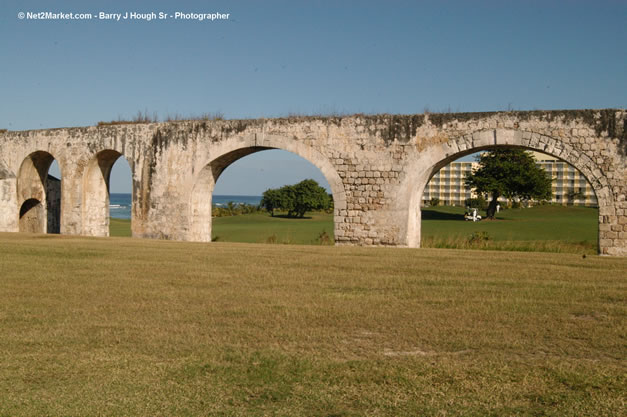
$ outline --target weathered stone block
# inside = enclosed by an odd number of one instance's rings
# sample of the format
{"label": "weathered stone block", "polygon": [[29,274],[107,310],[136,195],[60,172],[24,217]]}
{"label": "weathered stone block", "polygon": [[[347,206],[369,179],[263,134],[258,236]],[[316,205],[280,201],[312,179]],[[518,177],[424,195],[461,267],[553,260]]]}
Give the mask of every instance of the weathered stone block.
{"label": "weathered stone block", "polygon": [[[430,171],[438,164],[475,148],[494,145],[517,146],[552,152],[581,170],[594,187],[601,208],[600,223],[611,227],[601,231],[618,233],[618,238],[603,239],[601,246],[603,253],[622,253],[624,241],[619,234],[624,232],[627,188],[625,181],[625,153],[620,148],[619,131],[626,118],[625,110],[601,110],[592,118],[576,111],[529,113],[516,112],[484,114],[417,116],[422,122],[414,128],[412,124],[416,117],[379,115],[342,118],[340,123],[308,118],[230,121],[135,124],[22,132],[6,132],[0,135],[4,159],[0,165],[0,220],[0,230],[15,231],[19,212],[28,192],[17,185],[27,183],[19,172],[21,164],[34,152],[45,151],[57,158],[64,167],[61,232],[91,234],[106,227],[103,192],[106,188],[90,166],[101,165],[106,171],[108,162],[99,152],[127,156],[134,176],[133,205],[133,233],[139,237],[157,237],[186,240],[207,240],[211,233],[211,191],[219,173],[236,160],[263,147],[283,149],[299,154],[321,169],[331,186],[336,207],[335,230],[344,230],[345,236],[336,236],[337,243],[419,245],[420,220],[412,217],[419,214],[420,190],[424,189]],[[361,223],[353,222],[347,213],[352,211],[376,213],[375,220],[361,218]],[[365,237],[358,227],[366,221],[377,236]],[[406,122],[410,130],[397,129]]]}

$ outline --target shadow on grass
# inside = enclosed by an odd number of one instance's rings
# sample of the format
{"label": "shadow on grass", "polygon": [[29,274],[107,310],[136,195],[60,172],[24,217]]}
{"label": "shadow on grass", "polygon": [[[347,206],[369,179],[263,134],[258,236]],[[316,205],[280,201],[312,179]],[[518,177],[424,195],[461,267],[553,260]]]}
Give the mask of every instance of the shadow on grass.
{"label": "shadow on grass", "polygon": [[295,220],[296,219],[310,219],[314,218],[310,216],[296,217],[291,217],[284,214],[276,214],[273,216],[270,217],[278,218]]}
{"label": "shadow on grass", "polygon": [[[421,213],[422,217],[421,216],[422,220],[444,220],[465,221],[464,215],[457,213],[448,213],[430,209],[422,209]],[[483,217],[481,221],[486,221],[490,222],[499,221],[511,221],[512,219],[500,217],[496,217],[493,219],[484,218],[484,214],[479,214]]]}
{"label": "shadow on grass", "polygon": [[423,209],[421,214],[423,220],[451,220],[464,221],[464,214],[447,213],[434,210],[427,209]]}

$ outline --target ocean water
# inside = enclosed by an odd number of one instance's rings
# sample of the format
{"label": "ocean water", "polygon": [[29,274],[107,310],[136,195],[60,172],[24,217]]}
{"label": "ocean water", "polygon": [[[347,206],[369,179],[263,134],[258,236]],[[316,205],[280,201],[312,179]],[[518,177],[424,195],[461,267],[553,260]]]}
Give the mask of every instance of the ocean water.
{"label": "ocean water", "polygon": [[[131,194],[121,193],[110,193],[110,217],[121,219],[131,219]],[[236,204],[243,204],[258,205],[261,200],[261,196],[222,195],[213,195],[212,202],[213,206],[222,206],[226,205],[231,201]]]}
{"label": "ocean water", "polygon": [[131,219],[131,194],[111,193],[109,198],[110,202],[110,217],[114,218],[123,219]]}

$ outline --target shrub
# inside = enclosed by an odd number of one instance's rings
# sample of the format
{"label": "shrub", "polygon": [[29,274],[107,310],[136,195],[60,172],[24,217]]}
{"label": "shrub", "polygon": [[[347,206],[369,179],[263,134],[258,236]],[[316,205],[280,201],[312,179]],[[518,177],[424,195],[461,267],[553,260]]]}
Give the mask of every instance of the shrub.
{"label": "shrub", "polygon": [[212,217],[224,217],[255,213],[262,210],[260,206],[243,203],[235,203],[231,201],[227,203],[227,206],[212,206]]}
{"label": "shrub", "polygon": [[477,208],[481,210],[486,210],[488,207],[488,203],[486,199],[482,196],[479,196],[475,198],[466,199],[464,204],[468,207]]}
{"label": "shrub", "polygon": [[274,244],[278,242],[278,238],[276,234],[272,234],[266,239],[266,243],[270,244]]}
{"label": "shrub", "polygon": [[327,230],[323,230],[318,236],[317,239],[318,243],[322,245],[329,245],[332,243],[331,240],[330,235],[325,231]]}
{"label": "shrub", "polygon": [[469,238],[468,243],[472,245],[482,245],[488,242],[490,239],[489,233],[485,231],[482,231],[478,232],[473,232]]}

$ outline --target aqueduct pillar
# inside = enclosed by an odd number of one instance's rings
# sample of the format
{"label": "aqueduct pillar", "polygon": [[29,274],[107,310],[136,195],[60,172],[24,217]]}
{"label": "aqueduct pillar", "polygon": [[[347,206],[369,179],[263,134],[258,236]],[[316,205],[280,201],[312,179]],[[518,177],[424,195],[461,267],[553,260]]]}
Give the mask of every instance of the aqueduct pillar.
{"label": "aqueduct pillar", "polygon": [[599,202],[599,235],[600,253],[610,255],[627,255],[627,112],[621,109],[401,115],[357,115],[341,117],[299,117],[247,120],[202,120],[159,123],[112,123],[89,127],[0,132],[0,231],[19,231],[20,205],[29,198],[37,199],[32,178],[20,173],[20,168],[30,155],[42,151],[55,157],[62,168],[61,234],[106,235],[106,207],[102,200],[106,199],[109,163],[119,156],[124,156],[131,167],[133,179],[133,235],[137,237],[183,240],[209,240],[210,205],[205,201],[221,171],[238,157],[266,148],[284,149],[302,156],[320,168],[330,182],[335,201],[334,226],[336,244],[405,246],[416,247],[420,245],[420,203],[426,182],[442,166],[460,156],[480,150],[503,146],[518,147],[548,153],[564,160],[579,169],[593,186]]}

